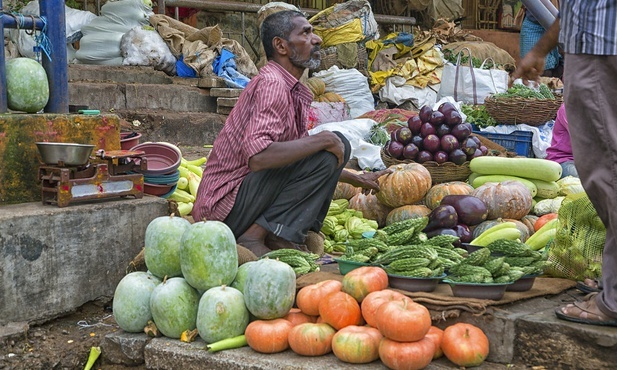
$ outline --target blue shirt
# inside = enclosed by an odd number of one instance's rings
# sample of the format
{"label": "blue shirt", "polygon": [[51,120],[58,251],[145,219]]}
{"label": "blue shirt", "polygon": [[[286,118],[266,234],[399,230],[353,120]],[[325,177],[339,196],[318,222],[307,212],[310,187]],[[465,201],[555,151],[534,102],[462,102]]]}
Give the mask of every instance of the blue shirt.
{"label": "blue shirt", "polygon": [[559,40],[563,47],[565,53],[576,54],[607,55],[617,55],[617,0],[562,0],[560,4],[560,33]]}

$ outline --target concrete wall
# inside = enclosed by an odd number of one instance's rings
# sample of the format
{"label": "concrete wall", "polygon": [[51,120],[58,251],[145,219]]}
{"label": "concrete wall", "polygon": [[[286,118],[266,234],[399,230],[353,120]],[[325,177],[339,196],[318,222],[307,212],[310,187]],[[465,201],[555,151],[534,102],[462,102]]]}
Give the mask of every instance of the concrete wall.
{"label": "concrete wall", "polygon": [[40,203],[27,203],[0,207],[0,317],[0,326],[12,322],[43,322],[59,316],[100,297],[113,297],[116,286],[125,273],[129,264],[143,247],[146,227],[154,218],[167,214],[168,206],[165,199],[145,195],[143,199],[111,199],[59,208],[55,206],[44,206]]}

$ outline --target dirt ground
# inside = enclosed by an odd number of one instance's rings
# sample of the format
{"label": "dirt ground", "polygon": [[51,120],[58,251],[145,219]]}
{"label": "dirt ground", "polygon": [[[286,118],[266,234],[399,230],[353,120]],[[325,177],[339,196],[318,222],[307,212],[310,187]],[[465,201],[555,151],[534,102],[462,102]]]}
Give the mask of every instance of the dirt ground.
{"label": "dirt ground", "polygon": [[[83,369],[88,359],[91,347],[100,346],[106,334],[120,330],[112,315],[111,300],[87,303],[70,314],[37,326],[31,326],[25,335],[0,341],[0,369],[30,370],[71,369]],[[146,366],[131,367],[103,364],[101,355],[92,369],[119,370],[145,370]]]}

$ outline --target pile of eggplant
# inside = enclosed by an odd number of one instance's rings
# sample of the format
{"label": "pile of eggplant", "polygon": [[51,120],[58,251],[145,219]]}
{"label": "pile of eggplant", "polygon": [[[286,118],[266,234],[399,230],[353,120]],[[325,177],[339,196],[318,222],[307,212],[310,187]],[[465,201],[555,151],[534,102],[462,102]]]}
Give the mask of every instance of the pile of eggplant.
{"label": "pile of eggplant", "polygon": [[486,220],[488,215],[488,211],[484,202],[480,199],[471,195],[448,195],[443,197],[439,205],[428,214],[429,222],[423,231],[426,233],[428,238],[438,235],[451,235],[459,237],[458,247],[462,243],[469,243],[474,238],[470,227],[474,226]]}

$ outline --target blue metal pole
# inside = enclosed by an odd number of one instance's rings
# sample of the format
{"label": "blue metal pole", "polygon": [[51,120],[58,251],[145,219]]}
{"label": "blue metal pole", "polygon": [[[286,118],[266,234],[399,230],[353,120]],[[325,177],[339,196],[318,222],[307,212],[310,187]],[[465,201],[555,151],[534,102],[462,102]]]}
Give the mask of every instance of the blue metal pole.
{"label": "blue metal pole", "polygon": [[46,19],[47,25],[47,36],[51,45],[52,49],[50,53],[51,61],[43,52],[43,66],[47,73],[50,91],[50,98],[43,111],[53,113],[68,113],[69,100],[68,85],[68,67],[66,41],[66,32],[65,9],[64,0],[41,0],[39,4],[40,15]]}

